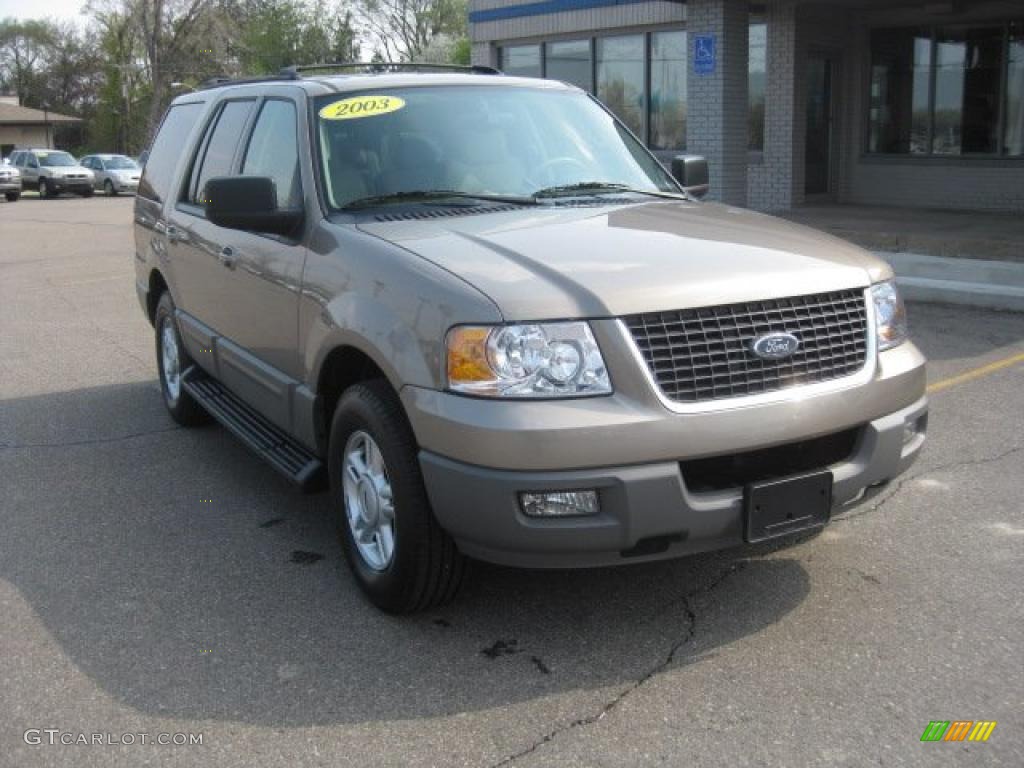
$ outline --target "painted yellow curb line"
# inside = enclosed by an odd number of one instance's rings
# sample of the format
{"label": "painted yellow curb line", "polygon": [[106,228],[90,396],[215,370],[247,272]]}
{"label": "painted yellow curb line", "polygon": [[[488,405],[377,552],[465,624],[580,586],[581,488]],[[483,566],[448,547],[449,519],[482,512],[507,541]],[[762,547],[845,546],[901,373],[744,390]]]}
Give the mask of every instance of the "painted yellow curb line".
{"label": "painted yellow curb line", "polygon": [[1024,363],[1024,353],[1020,353],[968,371],[964,373],[928,385],[927,392],[934,393],[987,375],[1020,363]]}

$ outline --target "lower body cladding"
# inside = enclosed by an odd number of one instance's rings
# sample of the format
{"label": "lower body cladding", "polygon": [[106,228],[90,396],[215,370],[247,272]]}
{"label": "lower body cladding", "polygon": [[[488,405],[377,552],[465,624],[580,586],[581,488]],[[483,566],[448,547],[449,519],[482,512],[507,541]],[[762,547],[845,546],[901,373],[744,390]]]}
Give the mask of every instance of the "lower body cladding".
{"label": "lower body cladding", "polygon": [[[910,406],[857,427],[819,438],[721,457],[571,471],[518,471],[487,469],[422,451],[420,458],[428,493],[439,522],[454,537],[462,553],[491,562],[522,567],[589,567],[656,560],[742,545],[756,540],[751,527],[751,504],[744,502],[761,483],[792,477],[809,477],[812,483],[831,473],[831,498],[825,497],[821,516],[807,519],[804,525],[780,528],[782,534],[818,528],[826,522],[830,513],[859,500],[867,490],[894,478],[912,465],[924,443],[927,420],[927,401],[923,398]],[[593,514],[545,518],[525,514],[522,494],[595,490],[599,507]]]}

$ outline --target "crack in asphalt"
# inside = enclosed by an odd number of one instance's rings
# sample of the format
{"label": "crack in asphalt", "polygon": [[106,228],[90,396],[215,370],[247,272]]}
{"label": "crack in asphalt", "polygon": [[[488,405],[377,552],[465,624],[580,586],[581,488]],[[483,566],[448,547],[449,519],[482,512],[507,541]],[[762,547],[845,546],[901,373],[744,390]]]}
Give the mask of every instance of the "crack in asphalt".
{"label": "crack in asphalt", "polygon": [[744,569],[748,565],[744,560],[733,564],[708,585],[685,594],[675,601],[662,607],[662,613],[677,604],[681,605],[686,623],[683,635],[673,643],[665,657],[657,664],[608,701],[603,704],[597,712],[562,725],[544,734],[529,746],[494,763],[490,768],[501,768],[509,765],[523,757],[533,753],[562,734],[580,728],[586,727],[598,722],[624,702],[629,696],[672,665],[680,651],[696,637],[697,616],[692,602],[699,596],[709,594],[719,587],[730,576]]}
{"label": "crack in asphalt", "polygon": [[933,473],[966,467],[984,465],[1000,461],[1009,456],[1024,450],[1024,445],[1013,447],[993,456],[953,462],[924,469],[917,473],[901,477],[890,492],[873,505],[836,518],[832,522],[836,524],[850,522],[880,509],[890,502],[903,488],[906,484],[920,478]]}
{"label": "crack in asphalt", "polygon": [[84,440],[44,443],[8,443],[0,442],[0,450],[30,449],[37,448],[59,448],[85,446],[119,442],[153,435],[176,431],[183,429],[180,425],[165,428],[127,434],[112,437],[83,439]]}

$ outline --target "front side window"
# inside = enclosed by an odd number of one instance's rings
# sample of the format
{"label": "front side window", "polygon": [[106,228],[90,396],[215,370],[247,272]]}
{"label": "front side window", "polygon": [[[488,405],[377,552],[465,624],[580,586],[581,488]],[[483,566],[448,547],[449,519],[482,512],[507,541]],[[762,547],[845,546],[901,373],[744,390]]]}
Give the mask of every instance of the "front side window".
{"label": "front side window", "polygon": [[368,197],[441,190],[463,193],[527,197],[547,188],[579,184],[617,184],[646,191],[679,192],[671,177],[604,109],[584,93],[562,89],[478,85],[457,87],[432,86],[324,96],[316,101],[318,145],[329,206],[337,209]]}
{"label": "front side window", "polygon": [[193,178],[190,188],[190,202],[201,205],[205,203],[204,191],[206,183],[210,178],[231,175],[233,169],[232,165],[242,132],[254,103],[251,99],[243,101],[230,101],[225,103],[212,128],[204,150],[202,159],[193,172]]}
{"label": "front side window", "polygon": [[644,136],[645,89],[644,84],[644,37],[639,35],[599,38],[596,45],[597,83],[597,97],[611,110],[638,136]]}
{"label": "front side window", "polygon": [[301,189],[299,171],[297,131],[297,113],[293,102],[273,99],[265,102],[258,117],[248,145],[242,167],[242,175],[270,177],[274,181],[279,207],[297,207],[301,201]]}

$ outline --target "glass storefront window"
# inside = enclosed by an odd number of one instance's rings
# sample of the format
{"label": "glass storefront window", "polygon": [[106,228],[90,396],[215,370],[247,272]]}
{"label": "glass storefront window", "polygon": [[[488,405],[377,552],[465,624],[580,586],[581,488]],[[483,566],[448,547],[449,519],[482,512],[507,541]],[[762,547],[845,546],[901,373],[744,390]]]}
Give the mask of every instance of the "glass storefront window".
{"label": "glass storefront window", "polygon": [[650,98],[650,148],[658,150],[680,150],[685,148],[686,140],[687,78],[687,32],[680,30],[651,33]]}
{"label": "glass storefront window", "polygon": [[767,70],[766,65],[767,28],[765,24],[752,24],[749,29],[748,91],[749,101],[748,134],[748,150],[760,151],[764,149],[765,104]]}
{"label": "glass storefront window", "polygon": [[1011,25],[1009,34],[1008,49],[1007,94],[1005,129],[1003,145],[1003,153],[1013,156],[1024,156],[1024,22]]}
{"label": "glass storefront window", "polygon": [[600,38],[596,42],[597,86],[597,97],[613,112],[639,137],[643,138],[645,100],[644,79],[644,37],[640,35]]}
{"label": "glass storefront window", "polygon": [[571,83],[589,92],[593,91],[590,40],[549,42],[546,47],[546,77],[553,79]]}
{"label": "glass storefront window", "polygon": [[925,154],[928,150],[929,75],[931,62],[931,39],[925,32],[913,29],[876,31],[872,37],[872,53],[869,148],[871,152],[905,154]]}
{"label": "glass storefront window", "polygon": [[508,46],[501,49],[501,69],[508,75],[531,77],[543,77],[541,51],[540,45],[525,45],[521,46]]}
{"label": "glass storefront window", "polygon": [[960,30],[940,30],[936,37],[935,52],[935,78],[934,119],[932,149],[934,154],[950,154],[975,153],[994,154],[997,150],[999,111],[999,96],[1003,33],[999,27]]}
{"label": "glass storefront window", "polygon": [[1024,23],[1010,23],[928,29],[875,29],[870,37],[872,55],[868,151],[878,153],[952,156],[971,155],[1023,154],[1024,132]]}

